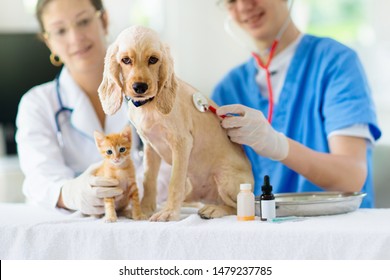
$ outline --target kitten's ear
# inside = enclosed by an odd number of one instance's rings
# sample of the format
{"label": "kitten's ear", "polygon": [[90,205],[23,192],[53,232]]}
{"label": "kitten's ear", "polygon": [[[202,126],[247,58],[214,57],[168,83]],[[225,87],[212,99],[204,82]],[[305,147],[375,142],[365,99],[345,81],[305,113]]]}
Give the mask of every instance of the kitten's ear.
{"label": "kitten's ear", "polygon": [[94,137],[96,145],[99,146],[101,145],[103,141],[105,136],[104,135],[104,134],[98,131],[94,131]]}
{"label": "kitten's ear", "polygon": [[132,137],[132,130],[130,126],[128,125],[122,130],[121,135],[126,138],[127,138],[130,143],[131,143]]}

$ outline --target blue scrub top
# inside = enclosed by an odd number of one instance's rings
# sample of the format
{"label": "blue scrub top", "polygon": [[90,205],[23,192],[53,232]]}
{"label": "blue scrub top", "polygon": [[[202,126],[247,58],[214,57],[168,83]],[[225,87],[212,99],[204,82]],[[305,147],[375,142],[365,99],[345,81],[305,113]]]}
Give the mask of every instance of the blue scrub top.
{"label": "blue scrub top", "polygon": [[[288,70],[278,103],[274,107],[272,125],[275,130],[283,133],[290,138],[316,151],[329,153],[329,149],[327,135],[333,131],[342,129],[357,124],[367,124],[374,139],[377,140],[381,134],[377,124],[376,116],[370,90],[365,73],[356,53],[347,47],[329,38],[321,38],[304,34],[297,48]],[[220,106],[230,104],[241,104],[261,111],[267,117],[268,109],[268,99],[262,96],[255,78],[258,70],[253,58],[229,72],[216,87],[211,98]],[[279,162],[260,156],[248,146],[244,146],[245,151],[252,164],[252,168],[255,179],[254,195],[260,195],[264,175],[269,175],[274,189],[274,193],[322,191],[319,187],[313,184],[301,175],[290,169]],[[374,207],[372,168],[372,146],[367,144],[367,152],[368,176],[362,191],[367,193],[361,207]]]}

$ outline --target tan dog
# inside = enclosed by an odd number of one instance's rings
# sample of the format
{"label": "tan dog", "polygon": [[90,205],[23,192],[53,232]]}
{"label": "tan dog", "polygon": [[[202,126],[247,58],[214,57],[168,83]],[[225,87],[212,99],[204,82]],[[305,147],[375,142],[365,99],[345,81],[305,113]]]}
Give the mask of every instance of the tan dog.
{"label": "tan dog", "polygon": [[[172,170],[166,205],[151,217],[151,221],[166,221],[179,219],[180,209],[183,201],[201,201],[207,204],[197,212],[204,218],[213,218],[236,214],[236,200],[240,183],[254,183],[250,164],[241,146],[231,142],[220,124],[219,118],[210,112],[200,112],[193,106],[192,95],[198,91],[177,78],[174,73],[172,60],[168,47],[162,44],[154,31],[140,26],[133,26],[123,31],[109,48],[106,56],[103,81],[99,89],[99,96],[106,114],[113,114],[121,107],[123,94],[128,102],[130,119],[145,144],[145,161],[144,194],[141,205],[144,213],[150,215],[156,210],[156,179],[162,159],[172,166]],[[210,104],[215,104],[209,100]]]}

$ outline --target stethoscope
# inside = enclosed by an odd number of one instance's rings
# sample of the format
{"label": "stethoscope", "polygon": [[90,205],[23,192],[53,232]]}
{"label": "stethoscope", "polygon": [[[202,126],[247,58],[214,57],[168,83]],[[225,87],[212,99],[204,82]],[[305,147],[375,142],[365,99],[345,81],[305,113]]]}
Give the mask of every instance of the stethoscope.
{"label": "stethoscope", "polygon": [[249,51],[255,60],[258,66],[263,69],[266,73],[266,77],[268,92],[269,99],[268,114],[267,119],[270,124],[272,122],[274,102],[273,97],[273,90],[271,80],[271,73],[269,68],[273,57],[280,40],[287,28],[290,23],[291,19],[291,11],[294,1],[295,0],[291,0],[289,8],[289,13],[287,18],[277,34],[268,52],[269,54],[268,59],[265,64],[260,60],[260,55],[254,51],[239,38],[233,31],[231,27],[232,17],[227,17],[224,23],[224,28],[226,33],[230,35],[238,44]]}
{"label": "stethoscope", "polygon": [[56,91],[59,107],[60,108],[56,111],[55,115],[56,133],[58,141],[59,144],[61,148],[65,146],[64,145],[63,137],[60,125],[59,118],[60,114],[65,112],[69,112],[71,115],[74,109],[67,107],[64,106],[62,101],[60,89],[59,74],[55,77]]}

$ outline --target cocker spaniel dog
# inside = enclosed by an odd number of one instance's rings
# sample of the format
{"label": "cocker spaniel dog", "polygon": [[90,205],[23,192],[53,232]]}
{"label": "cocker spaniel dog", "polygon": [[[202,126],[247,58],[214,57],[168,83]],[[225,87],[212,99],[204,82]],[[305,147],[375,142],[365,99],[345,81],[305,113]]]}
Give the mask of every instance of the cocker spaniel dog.
{"label": "cocker spaniel dog", "polygon": [[[200,112],[193,105],[192,97],[197,90],[177,77],[174,72],[173,61],[167,46],[161,42],[156,32],[142,26],[133,26],[121,32],[114,43],[109,47],[105,59],[103,80],[99,88],[99,96],[106,114],[112,115],[121,107],[123,96],[127,100],[129,117],[144,143],[144,194],[141,204],[143,212],[149,215],[151,221],[163,221],[178,220],[182,203],[199,201],[205,204],[197,211],[202,218],[214,218],[236,214],[236,201],[240,183],[253,183],[254,181],[250,163],[240,145],[232,143],[224,130],[220,125],[220,119],[210,112]],[[167,202],[159,212],[155,213],[156,208],[156,180],[162,159],[172,166]],[[209,103],[215,105],[212,101],[208,99]]]}

